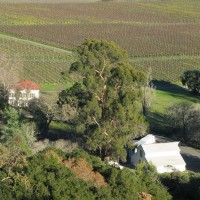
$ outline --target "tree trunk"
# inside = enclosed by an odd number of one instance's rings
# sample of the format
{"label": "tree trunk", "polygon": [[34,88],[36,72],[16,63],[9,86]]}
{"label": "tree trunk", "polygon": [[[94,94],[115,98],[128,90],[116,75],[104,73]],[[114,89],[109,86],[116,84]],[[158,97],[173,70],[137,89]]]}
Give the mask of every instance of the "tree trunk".
{"label": "tree trunk", "polygon": [[99,157],[102,158],[102,147],[99,147]]}

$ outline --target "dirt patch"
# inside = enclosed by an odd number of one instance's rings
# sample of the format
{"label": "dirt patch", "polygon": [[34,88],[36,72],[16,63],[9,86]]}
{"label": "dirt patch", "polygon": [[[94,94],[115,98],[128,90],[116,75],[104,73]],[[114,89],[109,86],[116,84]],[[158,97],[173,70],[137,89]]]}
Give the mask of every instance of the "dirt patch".
{"label": "dirt patch", "polygon": [[144,192],[140,192],[139,195],[141,199],[142,200],[152,200],[152,195]]}
{"label": "dirt patch", "polygon": [[106,185],[106,183],[104,177],[98,172],[94,172],[93,169],[92,165],[91,165],[84,159],[83,158],[77,159],[72,158],[64,161],[64,165],[73,171],[77,177],[85,181],[89,181],[93,182],[96,187],[100,187]]}
{"label": "dirt patch", "polygon": [[99,172],[95,172],[93,169],[93,166],[87,162],[84,158],[77,159],[73,158],[67,159],[69,160],[64,160],[59,154],[52,150],[49,150],[45,152],[45,157],[51,159],[52,159],[58,164],[64,165],[66,167],[73,171],[76,176],[80,179],[84,180],[85,181],[89,181],[93,183],[95,187],[99,187],[103,186],[107,184],[104,178]]}

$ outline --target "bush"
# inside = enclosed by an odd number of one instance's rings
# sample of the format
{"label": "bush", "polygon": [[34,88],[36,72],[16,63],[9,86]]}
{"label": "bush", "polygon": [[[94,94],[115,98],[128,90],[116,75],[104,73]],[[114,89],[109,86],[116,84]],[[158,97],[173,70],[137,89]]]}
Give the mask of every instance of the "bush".
{"label": "bush", "polygon": [[169,191],[172,195],[174,199],[184,200],[186,199],[199,200],[200,198],[200,173],[188,172],[174,172],[170,174],[163,174],[161,177],[161,181],[165,186],[169,188]]}

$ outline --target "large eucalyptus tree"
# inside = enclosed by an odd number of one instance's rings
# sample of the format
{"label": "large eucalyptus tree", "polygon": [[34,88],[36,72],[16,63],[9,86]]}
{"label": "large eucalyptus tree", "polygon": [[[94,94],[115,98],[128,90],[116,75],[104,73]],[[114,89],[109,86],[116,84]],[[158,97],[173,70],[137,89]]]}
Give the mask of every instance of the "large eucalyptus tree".
{"label": "large eucalyptus tree", "polygon": [[107,155],[124,160],[126,153],[124,146],[132,139],[145,133],[147,125],[142,114],[142,88],[146,82],[146,76],[141,72],[136,70],[128,62],[128,57],[127,52],[122,49],[114,43],[101,40],[85,40],[85,42],[80,46],[76,48],[78,60],[71,65],[70,72],[78,74],[76,75],[82,77],[81,81],[77,82],[70,88],[61,92],[59,96],[59,105],[68,104],[77,109],[77,114],[74,118],[77,125],[77,130],[83,134],[88,148],[91,150],[99,150],[100,156]]}

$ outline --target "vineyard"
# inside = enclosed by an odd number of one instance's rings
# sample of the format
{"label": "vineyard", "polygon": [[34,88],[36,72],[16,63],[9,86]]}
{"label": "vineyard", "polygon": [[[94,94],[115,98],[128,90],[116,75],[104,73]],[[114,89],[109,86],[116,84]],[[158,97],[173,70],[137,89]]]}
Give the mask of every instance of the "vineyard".
{"label": "vineyard", "polygon": [[147,25],[143,26],[139,25],[119,24],[73,24],[65,25],[43,25],[25,26],[21,25],[11,26],[0,26],[1,31],[15,35],[19,37],[23,37],[57,46],[68,49],[79,45],[83,42],[85,38],[89,38],[104,39],[115,42],[125,49],[129,52],[130,56],[139,57],[157,56],[180,55],[200,55],[200,24],[194,25],[195,24],[183,25]]}
{"label": "vineyard", "polygon": [[153,79],[157,80],[161,80],[173,82],[177,82],[180,81],[180,77],[184,72],[185,71],[189,69],[192,70],[200,70],[200,56],[187,56],[181,55],[183,56],[171,56],[167,57],[167,56],[144,58],[135,58],[131,59],[131,63],[138,69],[142,70],[145,72],[149,70],[153,71],[152,72]]}
{"label": "vineyard", "polygon": [[[200,2],[195,0],[187,1],[186,0],[170,1],[153,1],[111,2],[82,3],[76,4],[71,3],[63,4],[52,4],[48,3],[40,4],[10,4],[2,3],[0,7],[0,31],[1,33],[50,45],[69,50],[83,42],[85,38],[89,38],[104,39],[115,42],[128,51],[131,58],[131,62],[139,69],[146,70],[151,67],[154,79],[172,81],[178,81],[181,74],[188,69],[200,69]],[[37,59],[28,58],[24,63],[25,69],[22,75],[29,77],[31,73],[35,74],[36,80],[45,82],[60,81],[59,76],[57,72],[63,70],[65,63],[70,63],[71,59],[68,54],[66,55],[62,52],[58,52],[54,54],[54,50],[50,53],[43,48],[42,53],[37,56],[37,51],[35,54]],[[51,75],[52,69],[52,64],[56,69],[55,76]],[[42,79],[42,71],[46,71],[46,77]],[[5,41],[8,45],[9,50],[9,42]]]}
{"label": "vineyard", "polygon": [[21,79],[29,79],[34,81],[38,83],[50,83],[48,82],[57,83],[62,82],[61,72],[68,70],[71,63],[74,59],[72,54],[68,52],[57,49],[45,47],[46,46],[36,44],[29,42],[24,41],[1,35],[0,36],[0,51],[9,56],[9,62],[15,63],[15,64],[20,66],[20,75]]}

